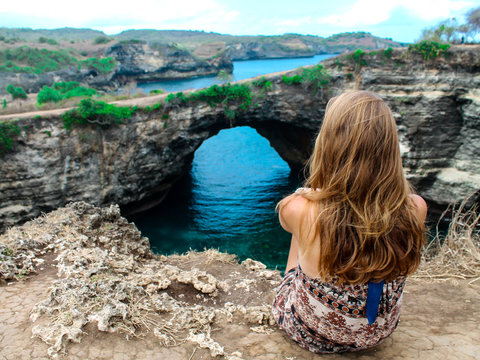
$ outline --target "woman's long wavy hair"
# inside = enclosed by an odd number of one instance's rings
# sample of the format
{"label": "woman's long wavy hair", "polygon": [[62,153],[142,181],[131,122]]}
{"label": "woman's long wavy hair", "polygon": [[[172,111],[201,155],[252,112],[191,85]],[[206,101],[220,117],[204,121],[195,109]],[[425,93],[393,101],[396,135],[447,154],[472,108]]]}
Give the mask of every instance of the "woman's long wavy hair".
{"label": "woman's long wavy hair", "polygon": [[[306,189],[297,193],[309,200],[301,225],[300,236],[305,251],[314,251],[314,241],[320,241],[319,277],[325,280],[336,277],[338,281],[352,284],[365,283],[371,280],[383,280],[390,281],[399,276],[407,276],[418,268],[425,237],[425,226],[415,213],[415,206],[410,196],[412,190],[404,175],[395,121],[389,108],[378,95],[366,91],[352,91],[331,99],[327,106],[323,123],[308,163],[309,175],[304,185]],[[306,219],[313,213],[315,218],[305,227]],[[279,203],[280,210],[285,199]]]}

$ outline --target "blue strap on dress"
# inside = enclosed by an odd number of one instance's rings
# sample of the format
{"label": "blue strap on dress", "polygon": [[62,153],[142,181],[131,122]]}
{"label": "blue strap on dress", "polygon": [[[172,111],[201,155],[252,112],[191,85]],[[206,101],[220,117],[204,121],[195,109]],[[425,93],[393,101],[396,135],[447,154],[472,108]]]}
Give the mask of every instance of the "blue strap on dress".
{"label": "blue strap on dress", "polygon": [[366,306],[366,312],[369,325],[371,325],[375,322],[378,312],[380,300],[383,290],[384,281],[377,283],[369,281],[368,286]]}

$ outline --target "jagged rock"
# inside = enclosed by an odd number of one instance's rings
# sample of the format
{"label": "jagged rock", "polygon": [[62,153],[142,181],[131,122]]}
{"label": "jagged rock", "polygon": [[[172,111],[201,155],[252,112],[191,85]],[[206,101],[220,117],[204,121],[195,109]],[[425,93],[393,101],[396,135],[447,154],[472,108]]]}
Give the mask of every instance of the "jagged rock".
{"label": "jagged rock", "polygon": [[[35,239],[49,239],[48,249],[56,256],[57,280],[53,282],[47,298],[35,305],[31,312],[30,319],[37,324],[32,329],[33,336],[38,337],[49,345],[48,354],[53,360],[68,350],[69,341],[79,342],[83,338],[85,326],[92,325],[99,331],[124,333],[126,337],[141,336],[150,330],[164,346],[173,346],[189,340],[201,347],[208,348],[213,357],[223,355],[228,359],[239,359],[241,355],[237,352],[227,353],[211,331],[213,327],[234,321],[253,326],[251,331],[268,333],[274,322],[270,305],[273,299],[274,285],[251,270],[237,263],[232,255],[222,254],[215,250],[164,257],[154,255],[149,248],[148,240],[142,238],[135,226],[119,216],[118,207],[100,208],[82,202],[71,204],[25,224],[20,227],[15,227],[0,236],[0,249],[11,248],[19,264],[8,273],[0,272],[0,280],[7,281],[18,280],[18,272],[30,264],[36,270],[45,254],[47,244]],[[252,280],[248,293],[230,292],[240,278]],[[274,280],[276,285],[282,278],[277,270]],[[264,268],[263,264],[257,262],[255,267]],[[99,242],[100,237],[109,240]]]}

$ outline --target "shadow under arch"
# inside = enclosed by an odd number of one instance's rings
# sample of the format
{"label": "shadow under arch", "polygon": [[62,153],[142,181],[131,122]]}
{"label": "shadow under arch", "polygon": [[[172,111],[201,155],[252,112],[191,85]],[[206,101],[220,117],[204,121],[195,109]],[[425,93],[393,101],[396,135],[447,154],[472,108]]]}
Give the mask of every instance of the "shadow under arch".
{"label": "shadow under arch", "polygon": [[298,186],[297,176],[279,156],[266,139],[251,127],[242,126],[220,131],[217,135],[205,140],[195,152],[191,168],[181,179],[176,182],[163,202],[154,208],[130,218],[150,241],[154,251],[162,254],[181,253],[190,249],[201,250],[212,247],[238,255],[242,260],[248,257],[264,262],[271,268],[279,267],[283,270],[288,252],[290,236],[281,229],[274,211],[275,205],[282,197],[291,192]]}

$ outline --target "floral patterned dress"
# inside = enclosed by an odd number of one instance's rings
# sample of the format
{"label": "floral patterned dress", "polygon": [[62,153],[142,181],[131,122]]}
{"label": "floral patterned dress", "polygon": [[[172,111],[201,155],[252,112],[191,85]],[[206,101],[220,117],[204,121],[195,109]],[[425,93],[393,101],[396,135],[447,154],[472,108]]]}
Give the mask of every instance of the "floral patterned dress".
{"label": "floral patterned dress", "polygon": [[344,284],[337,286],[334,278],[332,283],[310,278],[304,273],[299,265],[285,274],[283,280],[277,289],[277,294],[273,304],[273,314],[279,326],[285,330],[288,335],[302,347],[310,351],[318,353],[331,353],[362,350],[376,345],[390,335],[398,324],[405,278],[400,277],[391,282],[385,282],[381,296],[376,321],[370,326],[366,316],[366,305],[368,284],[360,285],[354,285]]}

